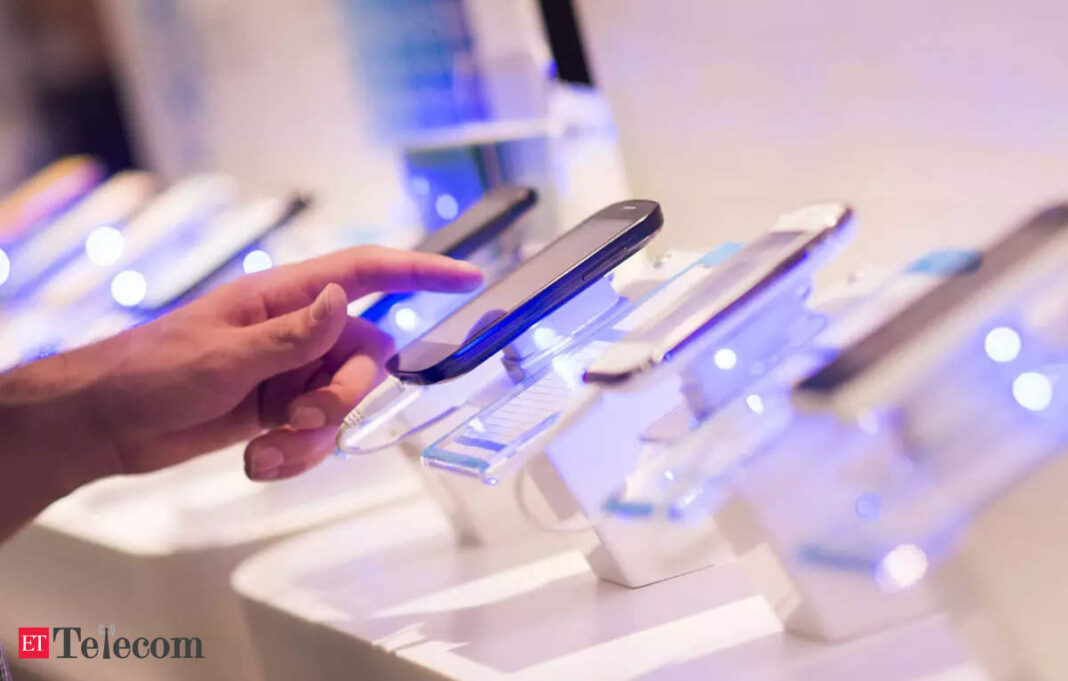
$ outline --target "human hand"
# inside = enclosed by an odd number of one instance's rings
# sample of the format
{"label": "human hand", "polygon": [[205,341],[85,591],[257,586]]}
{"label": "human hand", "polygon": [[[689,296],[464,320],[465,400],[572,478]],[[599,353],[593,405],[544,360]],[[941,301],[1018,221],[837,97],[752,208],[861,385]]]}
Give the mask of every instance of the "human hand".
{"label": "human hand", "polygon": [[98,459],[97,474],[143,472],[159,469],[252,437],[245,454],[246,473],[254,480],[285,479],[310,468],[334,450],[334,432],[350,409],[383,378],[383,364],[392,352],[391,339],[371,324],[347,316],[347,301],[378,291],[469,291],[480,285],[481,273],[472,265],[444,257],[367,246],[353,248],[323,257],[246,276],[156,320],[96,344],[24,367],[38,376],[61,373],[65,392],[76,395],[92,431],[84,440],[95,440],[103,446],[89,448]]}

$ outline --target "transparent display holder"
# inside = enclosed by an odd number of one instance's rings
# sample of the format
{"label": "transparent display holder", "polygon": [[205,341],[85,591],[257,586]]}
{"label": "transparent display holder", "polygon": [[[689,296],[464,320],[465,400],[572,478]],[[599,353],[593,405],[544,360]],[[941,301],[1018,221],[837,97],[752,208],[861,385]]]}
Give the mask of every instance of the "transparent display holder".
{"label": "transparent display holder", "polygon": [[1068,591],[1062,583],[1068,555],[1063,549],[1064,489],[1068,440],[1068,295],[1064,294],[1067,277],[1060,270],[1040,279],[1017,301],[979,327],[943,371],[920,384],[902,410],[901,429],[917,471],[906,488],[887,491],[888,521],[865,529],[861,537],[878,556],[892,556],[907,546],[926,571],[916,570],[916,586],[937,593],[974,656],[993,679],[1062,679],[1068,675],[1068,657],[1063,648]]}
{"label": "transparent display holder", "polygon": [[[813,311],[791,326],[784,311],[771,309],[761,324],[753,325],[724,347],[766,348],[769,361],[751,358],[763,354],[747,348],[746,354],[757,370],[724,370],[715,364],[715,356],[690,374],[688,407],[654,423],[639,436],[645,447],[643,455],[618,488],[610,490],[604,501],[604,511],[630,518],[659,522],[697,523],[712,520],[730,494],[729,480],[732,469],[763,448],[793,421],[790,395],[793,385],[832,359],[838,350],[948,275],[967,271],[966,261],[953,252],[951,257],[925,256],[904,271],[854,276],[813,304]],[[925,263],[957,264],[953,270],[931,271]],[[759,337],[762,332],[779,341],[779,346]],[[695,418],[696,410],[703,410],[704,418]],[[735,378],[733,385],[723,378]]]}
{"label": "transparent display holder", "polygon": [[[520,336],[497,356],[460,378],[429,386],[416,386],[388,380],[359,405],[338,435],[338,448],[343,455],[359,455],[401,447],[411,455],[419,451],[429,488],[452,522],[462,544],[500,543],[519,540],[544,522],[556,527],[558,502],[551,505],[543,499],[541,488],[525,481],[551,479],[552,471],[542,464],[517,456],[534,450],[530,446],[545,429],[555,403],[562,407],[579,387],[583,358],[620,332],[611,330],[630,310],[666,280],[677,281],[701,257],[693,254],[670,254],[654,265],[634,268],[624,283],[616,283],[621,268],[601,279]],[[586,544],[584,526],[557,533],[565,545]],[[511,472],[512,492],[499,483]],[[515,419],[508,421],[508,404],[516,406]],[[478,438],[463,437],[468,432],[478,433]]]}
{"label": "transparent display holder", "polygon": [[[715,340],[679,381],[687,400],[664,417],[639,422],[632,435],[639,445],[617,470],[619,485],[586,490],[587,509],[593,514],[600,503],[604,528],[619,525],[612,550],[617,558],[632,553],[635,559],[603,560],[605,573],[616,574],[614,581],[632,584],[642,579],[664,578],[706,564],[722,562],[762,544],[762,539],[722,535],[717,518],[733,494],[732,476],[751,454],[759,451],[791,422],[790,391],[793,384],[826,362],[839,347],[950,274],[974,270],[975,253],[959,251],[939,251],[919,259],[904,272],[856,274],[808,308],[800,304],[808,296],[803,278],[786,283],[782,290],[795,293],[793,301],[785,295],[769,296],[749,324],[738,324]],[[659,536],[678,535],[684,540],[673,547],[656,543]],[[733,364],[715,355],[724,348],[731,349]],[[619,565],[625,561],[630,573],[621,573]],[[631,407],[633,424],[640,410]],[[745,347],[745,353],[732,352],[734,347]]]}
{"label": "transparent display holder", "polygon": [[[635,588],[734,559],[734,553],[713,522],[651,522],[652,507],[619,499],[618,492],[635,470],[644,470],[650,462],[661,461],[712,417],[745,393],[752,384],[766,379],[784,359],[798,352],[826,323],[826,317],[808,307],[812,274],[837,252],[834,244],[817,255],[812,254],[766,289],[732,311],[690,343],[686,350],[631,387],[584,391],[551,434],[545,455],[577,506],[591,522],[599,543],[587,558],[599,578]],[[709,277],[707,290],[699,286],[687,293],[693,298],[711,296],[724,282]],[[670,467],[661,470],[659,479],[672,485],[676,480]]]}
{"label": "transparent display holder", "polygon": [[789,631],[835,642],[872,633],[939,610],[946,599],[926,576],[954,557],[974,517],[1037,467],[1062,451],[1068,441],[1068,398],[1046,387],[1061,384],[1065,354],[1064,315],[1049,313],[1063,296],[1051,283],[1049,267],[1029,262],[1030,281],[976,296],[966,317],[975,323],[940,348],[928,367],[901,365],[909,385],[895,397],[846,417],[785,409],[789,425],[747,461],[722,475],[730,495],[715,517],[737,550],[771,549],[765,569],[753,575]]}
{"label": "transparent display holder", "polygon": [[[510,463],[520,464],[519,455],[548,428],[580,387],[582,368],[606,341],[597,332],[603,330],[612,315],[626,306],[606,281],[590,288],[583,294],[590,309],[601,310],[591,319],[563,319],[551,317],[538,325],[529,336],[511,345],[502,358],[511,387],[477,414],[423,451],[422,460],[429,466],[477,478],[488,485],[497,486]],[[575,347],[553,351],[560,337],[560,321],[578,322],[580,327],[566,344]]]}
{"label": "transparent display holder", "polygon": [[[630,305],[629,299],[615,290],[613,284],[623,278],[631,291],[656,287],[661,272],[681,269],[678,256],[665,257],[661,266],[650,267],[631,261],[591,286],[516,339],[510,346],[466,375],[450,381],[426,386],[404,384],[392,379],[383,383],[350,414],[336,441],[341,456],[355,456],[399,449],[421,465],[427,487],[452,523],[461,544],[505,543],[523,539],[533,527],[531,519],[551,516],[551,511],[531,484],[513,494],[493,487],[496,482],[488,472],[491,467],[446,455],[440,459],[420,457],[423,450],[511,394],[519,393],[551,372],[556,356],[571,349],[578,337],[587,338]],[[561,543],[569,546],[583,542],[582,533],[560,533]],[[518,507],[517,496],[521,494],[523,507]]]}

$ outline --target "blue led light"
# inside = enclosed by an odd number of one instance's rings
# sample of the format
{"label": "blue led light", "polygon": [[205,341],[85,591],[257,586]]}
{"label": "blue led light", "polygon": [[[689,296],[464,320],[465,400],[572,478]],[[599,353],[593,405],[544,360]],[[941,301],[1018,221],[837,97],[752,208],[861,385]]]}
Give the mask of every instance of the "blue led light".
{"label": "blue led light", "polygon": [[439,217],[445,220],[451,220],[457,217],[459,213],[459,205],[455,197],[450,194],[440,194],[435,201],[435,210]]}
{"label": "blue led light", "polygon": [[545,350],[555,345],[560,339],[558,334],[551,328],[540,325],[534,327],[532,335],[532,339],[535,346],[541,350]]}
{"label": "blue led light", "polygon": [[758,415],[763,414],[765,410],[765,406],[763,400],[760,395],[754,394],[750,394],[745,399],[747,407],[754,413]]}
{"label": "blue led light", "polygon": [[926,575],[929,565],[927,554],[921,547],[913,544],[901,544],[889,552],[878,564],[874,575],[876,583],[884,590],[890,592],[902,591],[915,585]]}
{"label": "blue led light", "polygon": [[735,367],[737,363],[737,356],[735,352],[728,348],[720,348],[713,354],[713,361],[716,367],[722,370],[729,370]]}
{"label": "blue led light", "polygon": [[143,301],[147,293],[147,281],[141,273],[134,270],[126,270],[117,274],[112,280],[110,289],[113,299],[119,304],[125,307],[131,307],[137,305]]}
{"label": "blue led light", "polygon": [[418,313],[410,307],[402,305],[397,305],[392,313],[394,322],[398,329],[408,332],[413,331],[419,327],[421,319]]}
{"label": "blue led light", "polygon": [[243,270],[246,274],[250,274],[267,270],[273,266],[273,262],[271,257],[266,251],[257,249],[250,252],[244,257],[242,264]]}
{"label": "blue led light", "polygon": [[93,264],[102,267],[111,265],[117,262],[121,257],[125,247],[125,240],[123,235],[117,228],[107,226],[94,229],[87,237],[85,244],[85,251],[88,258]]}
{"label": "blue led light", "polygon": [[0,285],[7,281],[10,274],[10,259],[4,250],[0,248]]}
{"label": "blue led light", "polygon": [[1053,396],[1053,384],[1046,375],[1036,372],[1025,372],[1016,377],[1012,386],[1012,393],[1014,398],[1020,406],[1030,411],[1037,412],[1043,411],[1050,406]]}
{"label": "blue led light", "polygon": [[855,512],[858,517],[865,520],[873,520],[878,517],[881,507],[881,499],[877,494],[871,493],[864,493],[857,498],[854,505]]}
{"label": "blue led light", "polygon": [[412,193],[417,196],[427,196],[430,192],[430,184],[426,177],[419,176],[411,177],[410,184],[410,188]]}
{"label": "blue led light", "polygon": [[1022,343],[1020,336],[1014,329],[1004,326],[1000,326],[989,331],[984,340],[984,348],[988,357],[995,362],[1004,363],[1010,362],[1018,357],[1021,351]]}

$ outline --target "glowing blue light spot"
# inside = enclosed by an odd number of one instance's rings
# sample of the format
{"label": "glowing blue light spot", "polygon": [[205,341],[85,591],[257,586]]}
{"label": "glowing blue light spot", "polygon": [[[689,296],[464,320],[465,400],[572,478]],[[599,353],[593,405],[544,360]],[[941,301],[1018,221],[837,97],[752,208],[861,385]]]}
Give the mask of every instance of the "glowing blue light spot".
{"label": "glowing blue light spot", "polygon": [[675,504],[673,504],[673,511],[677,511],[681,512],[694,503],[703,491],[699,489],[694,489],[679,498]]}
{"label": "glowing blue light spot", "polygon": [[1039,412],[1048,408],[1052,401],[1053,395],[1053,385],[1049,378],[1043,374],[1036,372],[1025,372],[1016,377],[1012,386],[1012,393],[1014,398],[1021,406],[1030,411]]}
{"label": "glowing blue light spot", "polygon": [[873,493],[864,493],[857,498],[854,505],[855,512],[858,517],[865,520],[872,520],[878,517],[881,507],[881,498],[877,495]]}
{"label": "glowing blue light spot", "polygon": [[676,478],[676,474],[671,469],[664,471],[663,476],[668,481],[674,482]]}
{"label": "glowing blue light spot", "polygon": [[406,306],[400,305],[395,308],[393,312],[393,319],[395,324],[400,330],[408,332],[413,331],[419,326],[421,319],[419,314],[413,309]]}
{"label": "glowing blue light spot", "polygon": [[424,196],[430,193],[430,183],[426,178],[419,176],[411,178],[410,185],[412,193],[418,196]]}
{"label": "glowing blue light spot", "polygon": [[532,336],[533,343],[538,349],[543,350],[550,348],[558,342],[560,336],[551,328],[539,325],[534,328]]}
{"label": "glowing blue light spot", "polygon": [[716,367],[723,370],[729,370],[735,367],[737,363],[737,356],[735,352],[728,348],[720,348],[714,353],[713,360]]}
{"label": "glowing blue light spot", "polygon": [[1021,350],[1022,343],[1019,334],[1012,328],[1002,326],[993,329],[985,336],[984,346],[986,353],[991,360],[1001,363],[1009,362],[1017,358]]}
{"label": "glowing blue light spot", "polygon": [[273,262],[271,257],[266,251],[257,249],[249,252],[243,260],[242,264],[243,270],[246,274],[250,274],[267,270],[273,266]]}
{"label": "glowing blue light spot", "polygon": [[435,210],[439,217],[445,220],[451,220],[457,217],[459,213],[459,206],[457,201],[451,194],[440,194],[435,201]]}
{"label": "glowing blue light spot", "polygon": [[480,419],[476,417],[469,421],[469,426],[477,432],[482,433],[486,432],[486,427],[484,423]]}
{"label": "glowing blue light spot", "polygon": [[745,400],[746,404],[751,411],[756,414],[763,414],[765,410],[765,406],[761,396],[754,394],[752,394],[747,396]]}
{"label": "glowing blue light spot", "polygon": [[117,274],[112,280],[110,289],[113,299],[119,304],[126,307],[132,307],[143,301],[147,292],[147,281],[141,273],[134,270],[126,270]]}
{"label": "glowing blue light spot", "polygon": [[125,240],[123,234],[113,227],[106,226],[95,229],[87,236],[85,244],[86,255],[93,264],[103,267],[116,263],[121,257],[125,247]]}
{"label": "glowing blue light spot", "polygon": [[876,434],[879,430],[879,417],[873,410],[862,410],[857,416],[857,424],[861,431],[870,434]]}
{"label": "glowing blue light spot", "polygon": [[8,278],[10,274],[10,259],[4,250],[0,248],[0,285],[2,285]]}
{"label": "glowing blue light spot", "polygon": [[583,372],[583,367],[571,357],[567,355],[563,355],[552,358],[551,365],[554,372],[563,379],[567,388],[573,391],[578,389],[581,385],[581,376]]}
{"label": "glowing blue light spot", "polygon": [[896,547],[881,560],[876,568],[875,579],[878,585],[886,591],[893,592],[904,590],[918,583],[927,572],[929,564],[926,552],[921,548],[913,544],[903,544]]}
{"label": "glowing blue light spot", "polygon": [[485,479],[485,483],[493,488],[499,484],[499,479],[495,477],[489,477]]}

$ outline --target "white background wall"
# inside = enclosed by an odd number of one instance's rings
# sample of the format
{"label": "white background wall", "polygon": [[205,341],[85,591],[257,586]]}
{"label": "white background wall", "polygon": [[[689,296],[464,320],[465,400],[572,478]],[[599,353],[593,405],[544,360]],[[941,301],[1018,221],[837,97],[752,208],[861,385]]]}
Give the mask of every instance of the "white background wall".
{"label": "white background wall", "polygon": [[629,179],[636,194],[663,202],[668,226],[660,244],[707,246],[726,238],[748,238],[769,227],[777,214],[813,199],[844,197],[857,207],[861,233],[836,270],[863,261],[895,265],[930,247],[981,243],[1045,200],[1068,196],[1068,4],[1054,0],[897,0],[893,2],[745,0],[576,0],[596,83],[606,90],[618,124]]}
{"label": "white background wall", "polygon": [[[132,112],[139,147],[152,168],[170,179],[196,169],[222,170],[236,175],[245,187],[277,187],[297,185],[329,200],[325,213],[342,221],[359,220],[373,226],[391,221],[403,199],[399,153],[375,140],[358,70],[353,66],[340,3],[335,0],[258,0],[255,5],[227,0],[188,0],[178,3],[155,0],[107,0],[104,4],[126,101]],[[191,90],[188,107],[174,105],[183,87]],[[159,19],[166,6],[174,7],[172,20]]]}

